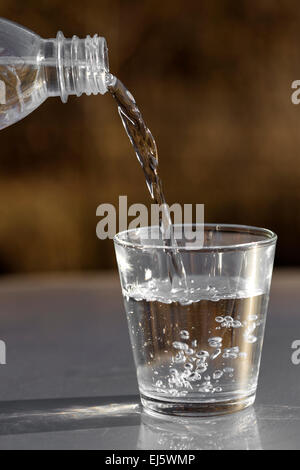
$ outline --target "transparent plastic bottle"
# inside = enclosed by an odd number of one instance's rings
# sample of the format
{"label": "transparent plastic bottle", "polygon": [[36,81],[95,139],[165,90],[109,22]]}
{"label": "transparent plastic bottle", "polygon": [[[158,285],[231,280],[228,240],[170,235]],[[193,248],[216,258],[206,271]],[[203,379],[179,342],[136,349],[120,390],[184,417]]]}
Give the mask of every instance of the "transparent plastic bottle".
{"label": "transparent plastic bottle", "polygon": [[74,35],[72,39],[65,38],[62,32],[58,32],[57,37],[52,39],[43,39],[29,30],[13,22],[0,18],[0,130],[7,127],[23,118],[43,103],[50,96],[60,96],[63,102],[67,101],[69,95],[94,94],[103,94],[107,92],[106,77],[109,71],[106,39],[96,35],[92,37],[88,36],[84,39],[80,39]]}

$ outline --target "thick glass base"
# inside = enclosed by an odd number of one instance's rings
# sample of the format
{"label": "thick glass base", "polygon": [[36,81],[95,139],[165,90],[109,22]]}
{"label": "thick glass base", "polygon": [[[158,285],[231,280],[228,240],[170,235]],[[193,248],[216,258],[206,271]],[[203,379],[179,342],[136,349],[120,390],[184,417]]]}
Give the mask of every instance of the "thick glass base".
{"label": "thick glass base", "polygon": [[176,416],[196,417],[221,415],[235,412],[246,408],[252,405],[255,400],[255,392],[252,395],[238,399],[236,398],[227,401],[215,402],[181,402],[161,401],[141,395],[141,400],[146,412],[153,414],[157,413]]}

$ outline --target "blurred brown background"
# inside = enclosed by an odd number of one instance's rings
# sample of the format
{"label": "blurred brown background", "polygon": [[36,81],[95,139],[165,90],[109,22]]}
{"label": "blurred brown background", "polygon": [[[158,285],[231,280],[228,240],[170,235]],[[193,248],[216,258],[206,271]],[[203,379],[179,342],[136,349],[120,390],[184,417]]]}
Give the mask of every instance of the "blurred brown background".
{"label": "blurred brown background", "polygon": [[[134,94],[155,137],[159,148],[161,173],[168,203],[205,203],[205,221],[250,224],[271,228],[279,234],[277,265],[300,265],[298,242],[300,235],[300,107],[291,103],[291,82],[300,78],[300,3],[296,0],[151,0],[97,0],[64,2],[56,0],[1,0],[1,16],[25,25],[45,38],[54,37],[60,28],[66,36],[100,33],[108,39],[111,71],[121,79]],[[112,240],[101,241],[96,238],[96,207],[103,202],[117,204],[119,195],[128,195],[128,203],[150,202],[142,174],[121,124],[114,102],[110,96],[71,97],[65,106],[58,98],[50,99],[26,119],[1,132],[0,173],[0,273],[60,270],[107,269],[115,266]]]}

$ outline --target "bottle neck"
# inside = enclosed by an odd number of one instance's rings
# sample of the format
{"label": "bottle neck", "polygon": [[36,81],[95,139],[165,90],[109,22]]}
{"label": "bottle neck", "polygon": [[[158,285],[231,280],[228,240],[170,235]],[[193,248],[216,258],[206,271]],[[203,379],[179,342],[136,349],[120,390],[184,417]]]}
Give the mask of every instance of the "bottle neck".
{"label": "bottle neck", "polygon": [[105,94],[107,90],[106,79],[109,69],[106,39],[96,35],[93,37],[88,36],[84,39],[80,39],[74,35],[72,39],[64,38],[62,31],[58,33],[56,39],[47,39],[43,43],[42,63],[45,69],[45,78],[48,94],[50,96],[60,96],[64,104],[67,100],[69,95],[75,95],[80,96],[84,93],[88,95],[93,94]]}

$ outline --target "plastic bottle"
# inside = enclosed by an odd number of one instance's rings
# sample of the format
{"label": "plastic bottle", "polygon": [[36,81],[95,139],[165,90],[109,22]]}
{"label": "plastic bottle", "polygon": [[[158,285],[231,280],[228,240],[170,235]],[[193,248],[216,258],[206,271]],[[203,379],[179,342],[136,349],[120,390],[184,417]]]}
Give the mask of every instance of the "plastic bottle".
{"label": "plastic bottle", "polygon": [[103,94],[107,91],[106,78],[109,71],[106,38],[96,36],[80,39],[74,35],[72,39],[66,39],[60,31],[54,39],[43,39],[29,30],[13,22],[0,18],[0,129],[7,127],[23,118],[39,106],[49,97],[60,96],[63,102],[67,101],[69,95],[94,94]]}

